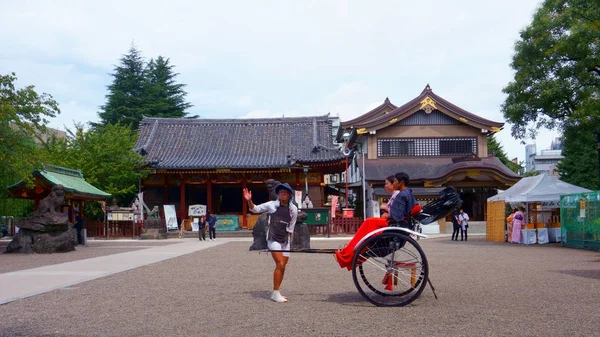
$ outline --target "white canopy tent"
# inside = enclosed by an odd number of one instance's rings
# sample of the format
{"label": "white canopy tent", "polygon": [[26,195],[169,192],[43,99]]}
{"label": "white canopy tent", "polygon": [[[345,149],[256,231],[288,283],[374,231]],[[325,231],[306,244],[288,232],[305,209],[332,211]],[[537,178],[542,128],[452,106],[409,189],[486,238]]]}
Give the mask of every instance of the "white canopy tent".
{"label": "white canopy tent", "polygon": [[560,207],[560,197],[561,195],[591,192],[590,190],[564,182],[546,172],[536,176],[523,178],[517,183],[503,192],[487,199],[488,202],[497,201],[504,201],[508,203],[519,203],[540,202],[549,207]]}
{"label": "white canopy tent", "polygon": [[[529,212],[530,209],[529,204],[536,204],[545,209],[560,208],[560,197],[563,195],[590,192],[590,190],[564,182],[546,172],[536,176],[524,178],[510,188],[505,191],[487,199],[488,203],[493,202],[502,201],[509,204],[513,207],[520,206],[524,206],[526,210],[526,219],[530,219]],[[535,237],[535,230],[522,230],[522,236],[527,244],[536,242]],[[537,238],[540,244],[548,242],[548,233],[546,228],[539,229],[538,235],[545,234]],[[538,223],[540,220],[546,221],[537,217],[538,212],[535,211],[532,222]],[[558,228],[556,231],[552,231],[552,238],[557,236],[560,242],[560,236]],[[530,223],[527,220],[526,224]]]}

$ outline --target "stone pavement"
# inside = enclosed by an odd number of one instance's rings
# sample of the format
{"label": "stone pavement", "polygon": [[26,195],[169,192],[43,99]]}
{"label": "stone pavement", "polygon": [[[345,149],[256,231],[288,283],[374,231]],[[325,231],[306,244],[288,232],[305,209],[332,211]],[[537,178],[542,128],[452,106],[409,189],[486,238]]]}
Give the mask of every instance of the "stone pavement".
{"label": "stone pavement", "polygon": [[[352,280],[352,273],[339,268],[331,256],[323,254],[293,254],[281,292],[291,300],[283,305],[268,300],[273,267],[271,256],[248,251],[249,239],[225,239],[212,242],[199,242],[193,239],[165,240],[159,246],[139,247],[148,243],[141,241],[101,242],[71,253],[41,256],[16,257],[4,254],[0,256],[0,262],[9,264],[33,258],[63,259],[69,256],[114,252],[109,246],[118,247],[119,253],[41,267],[3,273],[0,288],[15,288],[37,269],[48,275],[37,280],[42,283],[54,278],[64,280],[24,294],[22,298],[0,305],[0,315],[3,319],[0,336],[359,336],[363,335],[386,336],[597,336],[596,320],[600,307],[600,255],[596,252],[564,248],[554,244],[525,246],[486,242],[482,235],[471,235],[468,242],[452,242],[447,234],[419,241],[429,260],[432,281],[436,288],[439,299],[435,299],[428,288],[411,306],[399,308],[380,308],[372,306],[358,294]],[[310,240],[312,248],[338,248],[347,242],[347,238]],[[134,251],[123,254],[123,247],[136,247]],[[8,297],[17,298],[12,291]],[[71,269],[75,264],[82,269]],[[5,275],[15,273],[11,278]]]}

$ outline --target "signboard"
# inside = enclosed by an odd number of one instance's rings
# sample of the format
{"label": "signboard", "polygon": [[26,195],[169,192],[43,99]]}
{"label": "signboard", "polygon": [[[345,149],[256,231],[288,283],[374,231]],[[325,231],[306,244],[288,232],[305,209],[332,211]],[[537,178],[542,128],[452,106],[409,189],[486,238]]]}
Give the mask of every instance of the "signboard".
{"label": "signboard", "polygon": [[206,214],[206,210],[207,206],[206,205],[196,204],[194,205],[189,205],[188,208],[188,215],[191,216],[205,216]]}
{"label": "signboard", "polygon": [[238,216],[236,215],[217,215],[216,230],[221,231],[234,231],[239,229],[239,225]]}
{"label": "signboard", "polygon": [[335,216],[337,205],[339,197],[340,196],[332,196],[331,203],[331,218],[335,218]]}
{"label": "signboard", "polygon": [[176,214],[175,205],[163,205],[164,211],[165,219],[167,230],[177,230],[178,226]]}
{"label": "signboard", "polygon": [[199,223],[197,219],[193,219],[195,220],[191,223],[192,227],[192,231],[194,232],[198,232],[199,230]]}

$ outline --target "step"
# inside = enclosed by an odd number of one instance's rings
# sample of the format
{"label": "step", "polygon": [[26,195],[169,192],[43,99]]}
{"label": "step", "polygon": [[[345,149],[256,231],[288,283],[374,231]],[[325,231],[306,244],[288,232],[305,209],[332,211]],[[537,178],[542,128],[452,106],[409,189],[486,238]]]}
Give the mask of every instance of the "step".
{"label": "step", "polygon": [[[217,231],[216,234],[217,238],[225,238],[248,237],[252,238],[252,230],[242,229],[234,231]],[[198,232],[184,231],[184,238],[198,238],[199,234]],[[179,238],[179,231],[171,231],[167,233],[167,238]],[[208,240],[209,236],[208,230],[206,233],[206,237]]]}

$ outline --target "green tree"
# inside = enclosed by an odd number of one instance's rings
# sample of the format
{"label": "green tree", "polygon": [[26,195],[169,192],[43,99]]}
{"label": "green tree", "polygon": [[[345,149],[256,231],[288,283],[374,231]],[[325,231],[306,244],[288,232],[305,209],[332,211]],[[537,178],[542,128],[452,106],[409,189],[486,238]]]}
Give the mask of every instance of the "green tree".
{"label": "green tree", "polygon": [[515,44],[515,53],[511,66],[515,71],[515,79],[503,90],[508,95],[502,107],[505,119],[512,124],[511,134],[518,139],[525,138],[528,134],[534,138],[538,129],[542,127],[552,128],[565,126],[563,123],[598,121],[600,114],[600,39],[600,2],[596,0],[545,0],[535,14],[532,23],[521,32],[521,39]]}
{"label": "green tree", "polygon": [[39,164],[39,152],[35,142],[46,130],[47,118],[54,117],[61,112],[51,95],[45,93],[39,94],[35,91],[35,87],[31,85],[18,89],[15,84],[18,78],[12,73],[7,75],[0,75],[0,188],[0,215],[23,216],[32,209],[31,203],[18,200],[10,199],[6,187],[23,179],[32,183],[31,170]]}
{"label": "green tree", "polygon": [[179,75],[173,71],[174,66],[169,63],[169,59],[159,56],[156,60],[152,59],[146,66],[140,51],[132,45],[128,53],[122,56],[120,63],[113,72],[113,83],[107,87],[109,92],[106,96],[107,101],[99,113],[100,123],[92,123],[96,128],[103,125],[120,123],[129,126],[133,129],[137,129],[144,116],[170,118],[181,118],[187,116],[186,109],[193,106],[184,100],[187,94],[184,89],[185,85],[176,83],[175,78]]}
{"label": "green tree", "polygon": [[109,124],[103,127],[86,130],[83,124],[76,124],[74,129],[67,130],[68,136],[66,140],[62,140],[55,137],[44,144],[45,162],[81,170],[87,182],[112,195],[123,204],[128,204],[133,198],[138,190],[139,179],[144,178],[147,173],[143,157],[133,151],[137,138],[137,132],[127,126],[118,124]]}
{"label": "green tree", "polygon": [[159,56],[156,60],[151,59],[146,69],[146,76],[148,83],[148,95],[146,103],[146,109],[151,117],[176,118],[187,117],[186,109],[194,106],[185,100],[187,93],[184,89],[185,84],[177,84],[175,79],[179,74],[173,71],[174,66],[170,64],[170,60]]}
{"label": "green tree", "polygon": [[487,137],[488,143],[488,153],[492,153],[496,157],[506,166],[511,170],[517,174],[522,169],[521,165],[517,164],[512,161],[508,159],[507,155],[504,150],[502,145],[496,139],[494,133]]}
{"label": "green tree", "polygon": [[101,121],[99,124],[91,124],[97,127],[103,125],[120,123],[129,126],[136,130],[140,121],[146,112],[145,107],[146,103],[147,81],[145,75],[145,67],[141,52],[132,45],[128,54],[123,55],[120,60],[120,64],[116,66],[112,75],[113,79],[113,83],[107,87],[109,92],[106,96],[107,101],[105,105],[101,106],[101,111],[98,113]]}
{"label": "green tree", "polygon": [[596,138],[594,133],[597,127],[596,125],[584,124],[566,125],[564,136],[562,153],[565,158],[558,163],[557,168],[562,180],[575,185],[594,190],[600,188],[598,177],[598,159]]}

